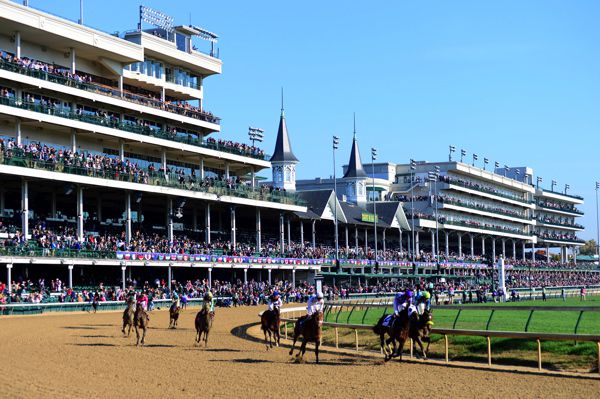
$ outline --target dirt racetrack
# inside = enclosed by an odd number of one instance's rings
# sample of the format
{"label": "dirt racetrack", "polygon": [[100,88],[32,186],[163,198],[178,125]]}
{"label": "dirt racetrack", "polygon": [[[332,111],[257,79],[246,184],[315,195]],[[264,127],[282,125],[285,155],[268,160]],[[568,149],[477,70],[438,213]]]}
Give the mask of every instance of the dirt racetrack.
{"label": "dirt racetrack", "polygon": [[449,367],[433,364],[392,362],[385,364],[378,360],[341,354],[321,354],[322,365],[314,365],[314,352],[307,352],[306,364],[291,363],[285,347],[266,352],[264,345],[244,336],[248,325],[258,321],[257,308],[218,309],[208,349],[194,347],[193,318],[196,310],[190,309],[181,314],[178,330],[168,330],[168,310],[152,312],[146,347],[134,347],[134,332],[128,340],[120,332],[121,313],[111,312],[92,314],[57,314],[37,316],[4,317],[0,319],[0,343],[3,367],[0,377],[0,397],[162,397],[214,397],[218,398],[253,397],[327,397],[331,398],[368,397],[504,397],[508,398],[557,397],[599,397],[600,379],[574,376],[555,376],[486,370],[482,367]]}

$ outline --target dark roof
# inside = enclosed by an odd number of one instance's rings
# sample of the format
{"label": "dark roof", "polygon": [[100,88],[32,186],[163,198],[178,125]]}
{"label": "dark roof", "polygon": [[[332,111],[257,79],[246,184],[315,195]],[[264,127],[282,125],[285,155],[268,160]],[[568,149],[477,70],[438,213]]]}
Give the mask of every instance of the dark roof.
{"label": "dark roof", "polygon": [[353,142],[348,167],[344,176],[344,178],[366,178],[367,176],[363,168],[361,160],[360,153],[358,146],[358,143],[354,135]]}
{"label": "dark roof", "polygon": [[270,160],[272,162],[300,162],[295,156],[292,151],[287,129],[284,112],[282,108],[274,153],[273,154]]}
{"label": "dark roof", "polygon": [[333,190],[313,190],[309,191],[302,191],[296,193],[300,198],[306,202],[307,208],[307,216],[311,214],[311,213],[315,214],[320,218],[324,211],[327,206],[330,199],[333,194]]}
{"label": "dark roof", "polygon": [[[373,226],[373,223],[367,222],[362,221],[362,212],[368,212],[365,208],[346,202],[340,202],[340,205],[343,211],[347,221],[347,224],[350,225]],[[384,221],[380,217],[377,223],[378,227],[390,227],[390,225]]]}
{"label": "dark roof", "polygon": [[[408,226],[408,222],[404,213],[404,209],[402,203],[398,201],[378,201],[376,205],[377,215],[379,216],[379,220],[382,221],[391,226],[395,217],[400,213],[400,218],[399,223],[400,227],[404,230],[410,230],[410,227]],[[373,202],[368,202],[366,205],[367,210],[373,214]]]}

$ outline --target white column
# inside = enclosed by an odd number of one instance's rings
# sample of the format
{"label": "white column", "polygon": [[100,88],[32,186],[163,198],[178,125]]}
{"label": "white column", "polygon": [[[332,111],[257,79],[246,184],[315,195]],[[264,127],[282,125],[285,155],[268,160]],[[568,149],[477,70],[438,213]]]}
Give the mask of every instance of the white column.
{"label": "white column", "polygon": [[132,231],[131,208],[131,193],[128,191],[125,196],[125,225],[126,241],[128,245],[131,241],[132,237]]}
{"label": "white column", "polygon": [[513,239],[512,242],[512,257],[515,261],[516,259],[516,240]]}
{"label": "white column", "polygon": [[291,231],[290,219],[288,216],[287,221],[287,241],[288,251],[292,251]]}
{"label": "white column", "polygon": [[292,287],[295,288],[296,286],[296,271],[294,268],[292,271]]}
{"label": "white column", "polygon": [[268,271],[268,284],[271,285],[272,283],[272,269],[269,268]]}
{"label": "white column", "polygon": [[28,180],[22,180],[21,189],[21,201],[22,221],[21,219],[22,225],[22,230],[23,238],[26,242],[28,240],[29,228],[29,219],[28,196]]}
{"label": "white column", "polygon": [[118,82],[118,87],[120,92],[120,96],[123,97],[123,75],[119,75]]}
{"label": "white column", "polygon": [[550,252],[550,247],[547,243],[546,248],[546,261],[549,263],[551,259]]}
{"label": "white column", "polygon": [[170,197],[167,201],[168,202],[167,207],[167,230],[168,238],[169,242],[172,242],[174,238],[173,219],[174,215],[173,214],[173,201]]}
{"label": "white column", "polygon": [[204,159],[202,158],[200,158],[199,169],[199,178],[200,180],[204,180],[205,176]]}
{"label": "white column", "polygon": [[261,227],[261,213],[260,208],[257,208],[256,211],[256,252],[260,252],[262,246]]}
{"label": "white column", "polygon": [[15,140],[17,145],[21,145],[22,143],[22,136],[21,119],[17,117],[15,121],[15,134],[16,140]]}
{"label": "white column", "polygon": [[532,251],[531,259],[535,262],[536,258],[535,257],[535,245],[532,241],[531,245]]}
{"label": "white column", "polygon": [[462,257],[462,234],[460,233],[458,233],[458,256],[461,257]]}
{"label": "white column", "polygon": [[243,271],[244,269],[244,283],[247,284],[248,282],[247,274],[248,272],[248,268],[244,268]]}
{"label": "white column", "polygon": [[13,266],[12,264],[8,264],[6,265],[7,271],[7,282],[6,282],[9,294],[12,294],[12,270]]}
{"label": "white column", "polygon": [[435,235],[435,231],[433,230],[430,231],[431,243],[431,250],[433,254],[437,254],[439,252],[436,250]]}
{"label": "white column", "polygon": [[483,257],[486,253],[485,248],[485,238],[486,237],[482,236],[481,241],[481,242],[482,247],[481,254]]}
{"label": "white column", "polygon": [[254,169],[254,167],[251,172],[251,185],[254,189],[256,186],[256,173]]}
{"label": "white column", "polygon": [[21,35],[19,31],[16,31],[15,34],[15,54],[17,58],[21,58]]}
{"label": "white column", "polygon": [[576,246],[572,246],[572,250],[573,262],[576,266],[577,263],[576,254]]}
{"label": "white column", "polygon": [[77,133],[75,129],[71,129],[71,150],[72,152],[76,152],[77,150]]}
{"label": "white column", "polygon": [[414,242],[415,248],[415,252],[417,256],[420,252],[420,237],[419,231],[415,231],[415,244]]}
{"label": "white column", "polygon": [[126,289],[126,266],[121,266],[122,274],[122,290],[125,291]]}
{"label": "white column", "polygon": [[164,102],[165,102],[166,96],[165,89],[163,86],[161,89],[161,101]]}
{"label": "white column", "polygon": [[75,74],[76,72],[76,52],[74,48],[70,48],[71,60],[71,73]]}
{"label": "white column", "polygon": [[69,288],[73,288],[73,273],[74,265],[68,265],[68,286]]}
{"label": "white column", "polygon": [[205,209],[205,242],[208,244],[212,243],[211,242],[211,218],[210,214],[211,212],[210,207],[210,203],[207,203]]}
{"label": "white column", "polygon": [[230,175],[230,166],[228,162],[226,162],[225,165],[225,175],[226,179],[229,179]]}
{"label": "white column", "polygon": [[365,239],[364,248],[366,254],[368,251],[368,231],[365,227],[364,234],[364,241]]}
{"label": "white column", "polygon": [[449,233],[445,231],[445,256],[448,257],[449,257]]}
{"label": "white column", "polygon": [[122,163],[125,159],[125,153],[124,142],[123,140],[119,140],[119,156]]}
{"label": "white column", "polygon": [[302,220],[300,220],[300,232],[301,248],[303,249],[305,248],[304,231],[304,224]]}
{"label": "white column", "polygon": [[400,226],[399,229],[399,251],[402,252],[403,250],[403,243],[402,230]]}
{"label": "white column", "polygon": [[506,258],[506,244],[505,246],[506,239],[502,239],[501,241],[502,245],[501,250],[502,248],[502,256],[505,260]]}
{"label": "white column", "polygon": [[348,227],[349,226],[345,225],[345,243],[346,251],[349,251],[349,234]]}
{"label": "white column", "polygon": [[312,222],[312,245],[313,251],[316,247],[316,220],[313,219]]}
{"label": "white column", "polygon": [[280,251],[282,255],[285,251],[285,246],[284,227],[284,217],[283,213],[281,213],[279,218],[279,222],[280,246]]}
{"label": "white column", "polygon": [[471,234],[469,234],[470,242],[470,249],[471,257],[472,257],[476,256],[473,254],[475,253],[474,248],[474,236]]}
{"label": "white column", "polygon": [[359,248],[358,235],[358,229],[356,225],[355,226],[355,250],[358,255]]}
{"label": "white column", "polygon": [[230,213],[231,217],[230,216],[231,222],[231,242],[234,248],[235,248],[237,243],[236,238],[236,214],[235,207],[232,206],[230,209]]}
{"label": "white column", "polygon": [[386,237],[386,230],[387,229],[383,228],[382,233],[382,246],[384,253],[386,250],[386,241],[385,243]]}
{"label": "white column", "polygon": [[172,269],[170,265],[168,267],[168,279],[167,286],[169,289],[171,297],[172,295]]}
{"label": "white column", "polygon": [[494,238],[492,238],[492,256],[493,262],[495,262],[496,256],[496,239]]}
{"label": "white column", "polygon": [[165,177],[167,174],[167,158],[166,151],[167,150],[163,149],[161,155],[161,164]]}
{"label": "white column", "polygon": [[83,193],[83,189],[81,186],[77,186],[77,191],[76,189],[77,195],[77,236],[79,241],[82,242],[84,241],[84,214]]}
{"label": "white column", "polygon": [[524,240],[522,243],[522,260],[525,261],[526,261],[526,254],[525,256],[526,244]]}

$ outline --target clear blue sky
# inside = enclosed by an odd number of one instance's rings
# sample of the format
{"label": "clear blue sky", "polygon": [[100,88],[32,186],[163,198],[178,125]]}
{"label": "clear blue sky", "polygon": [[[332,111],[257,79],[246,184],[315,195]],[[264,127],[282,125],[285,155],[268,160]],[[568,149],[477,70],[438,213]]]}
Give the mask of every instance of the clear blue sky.
{"label": "clear blue sky", "polygon": [[[583,238],[596,236],[594,182],[600,179],[600,40],[600,1],[505,0],[499,1],[382,1],[360,2],[336,1],[214,1],[210,2],[145,0],[143,4],[172,15],[177,23],[187,24],[191,13],[192,22],[218,34],[224,74],[205,80],[205,107],[223,118],[221,136],[246,142],[249,124],[266,129],[265,149],[272,152],[279,115],[281,86],[285,87],[285,109],[294,152],[301,161],[297,169],[300,179],[332,174],[330,140],[332,133],[342,137],[340,159],[347,161],[352,137],[352,113],[356,111],[359,143],[365,160],[372,145],[378,148],[381,161],[406,162],[411,158],[434,161],[447,159],[448,144],[479,154],[480,163],[485,158],[513,166],[530,165],[548,186],[554,177],[561,188],[567,183],[586,199]],[[84,0],[85,23],[111,31],[135,29],[139,2],[128,0]],[[29,0],[32,5],[76,20],[79,12],[79,0]]]}

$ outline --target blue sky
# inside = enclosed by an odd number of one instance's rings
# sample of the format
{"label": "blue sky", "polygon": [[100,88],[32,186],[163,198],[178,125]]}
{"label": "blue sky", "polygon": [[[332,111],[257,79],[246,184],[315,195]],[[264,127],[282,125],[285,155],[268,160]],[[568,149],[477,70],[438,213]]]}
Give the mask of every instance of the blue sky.
{"label": "blue sky", "polygon": [[[218,34],[224,74],[205,80],[205,107],[223,118],[221,136],[246,142],[249,124],[266,129],[265,149],[272,151],[278,122],[281,86],[285,87],[285,109],[294,152],[301,161],[297,169],[300,179],[332,175],[330,138],[334,133],[342,138],[340,159],[348,159],[352,135],[352,113],[356,110],[358,136],[364,160],[371,146],[378,147],[380,159],[400,163],[413,159],[434,161],[447,159],[448,144],[479,154],[480,163],[485,158],[513,166],[530,165],[548,186],[553,178],[561,188],[567,183],[586,199],[583,238],[596,236],[594,182],[600,179],[600,140],[597,133],[600,126],[600,1],[478,1],[305,1],[301,2],[255,1],[173,2],[161,0],[146,0],[142,3],[173,16],[176,22],[187,24],[191,13],[192,22]],[[84,22],[111,32],[136,28],[139,1],[84,0]],[[79,0],[30,0],[31,5],[74,19],[78,18]]]}

